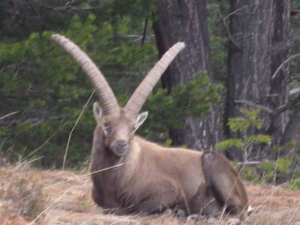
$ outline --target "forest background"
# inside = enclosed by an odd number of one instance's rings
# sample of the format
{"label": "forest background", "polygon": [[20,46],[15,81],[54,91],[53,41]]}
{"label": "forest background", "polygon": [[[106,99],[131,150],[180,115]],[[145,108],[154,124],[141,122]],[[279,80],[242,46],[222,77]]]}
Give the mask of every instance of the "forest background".
{"label": "forest background", "polygon": [[172,1],[112,0],[69,0],[8,0],[1,2],[0,9],[0,158],[9,162],[25,161],[37,166],[47,168],[77,168],[86,167],[89,160],[93,130],[95,125],[91,107],[97,99],[93,92],[93,87],[76,63],[59,47],[50,41],[51,34],[58,33],[65,35],[79,45],[101,69],[114,91],[122,106],[161,55],[177,41],[183,41],[188,45],[166,72],[142,109],[150,112],[149,118],[139,131],[139,135],[164,145],[185,146],[198,150],[216,149],[241,166],[255,165],[255,169],[244,169],[244,176],[253,180],[267,180],[278,184],[289,180],[294,188],[299,188],[300,122],[300,69],[299,36],[300,0],[245,1],[231,0],[176,0]]}

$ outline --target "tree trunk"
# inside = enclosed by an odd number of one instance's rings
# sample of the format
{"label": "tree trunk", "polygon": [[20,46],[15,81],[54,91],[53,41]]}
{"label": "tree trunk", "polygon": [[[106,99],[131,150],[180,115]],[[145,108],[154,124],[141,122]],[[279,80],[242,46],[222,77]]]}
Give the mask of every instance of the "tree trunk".
{"label": "tree trunk", "polygon": [[300,104],[298,104],[292,112],[292,115],[286,127],[282,140],[282,145],[285,145],[284,148],[285,155],[287,155],[291,156],[294,161],[295,164],[297,159],[296,156],[298,152],[299,155],[300,139]]}
{"label": "tree trunk", "polygon": [[[161,1],[157,3],[158,9],[158,19],[154,24],[154,29],[158,48],[160,56],[171,46],[178,41],[184,41],[187,47],[170,66],[161,79],[163,87],[171,91],[172,87],[185,83],[193,79],[194,75],[202,73],[206,71],[213,81],[210,65],[210,54],[207,19],[206,0],[175,0],[173,1]],[[208,118],[204,120],[195,117],[186,119],[186,129],[175,129],[171,128],[169,133],[174,145],[187,145],[187,147],[195,149],[209,149],[213,147],[216,142],[220,140],[221,129],[218,127],[220,123],[219,120],[220,116],[214,111],[217,106],[215,106],[213,112],[209,114]]]}
{"label": "tree trunk", "polygon": [[[277,69],[289,55],[289,49],[284,49],[278,50],[277,46],[288,41],[289,31],[289,10],[290,4],[289,0],[271,0],[267,1],[237,0],[231,0],[231,10],[230,23],[231,41],[229,47],[228,72],[227,85],[227,93],[225,105],[225,110],[224,121],[226,125],[229,118],[235,117],[239,115],[238,109],[242,106],[240,102],[246,101],[267,107],[272,110],[277,108],[283,104],[287,104],[288,88],[286,82],[289,72],[289,65],[284,65],[273,79],[272,76]],[[248,131],[247,135],[252,135],[262,131],[272,136],[274,142],[279,143],[279,141],[287,122],[288,114],[283,112],[281,115],[271,116],[269,112],[262,111],[260,115],[264,122],[262,130],[258,131],[254,129]],[[225,134],[227,138],[234,138],[239,136],[230,131],[229,127],[225,125]],[[263,146],[257,146],[251,157],[257,157],[262,153]],[[236,150],[230,153],[238,160],[243,160],[242,155],[240,150]],[[250,109],[257,109],[252,107],[246,106]]]}
{"label": "tree trunk", "polygon": [[[274,18],[274,27],[275,29],[273,35],[272,46],[271,71],[272,73],[270,89],[271,102],[269,103],[271,109],[275,109],[280,106],[285,104],[288,102],[289,92],[289,85],[287,85],[287,80],[290,76],[290,67],[289,63],[283,65],[281,69],[276,72],[279,67],[290,55],[290,49],[285,47],[277,49],[277,45],[283,46],[287,45],[290,39],[290,0],[274,0],[274,13],[273,11]],[[279,146],[286,126],[289,118],[289,112],[285,111],[272,120],[274,121],[269,128],[268,132],[273,138],[273,144]]]}

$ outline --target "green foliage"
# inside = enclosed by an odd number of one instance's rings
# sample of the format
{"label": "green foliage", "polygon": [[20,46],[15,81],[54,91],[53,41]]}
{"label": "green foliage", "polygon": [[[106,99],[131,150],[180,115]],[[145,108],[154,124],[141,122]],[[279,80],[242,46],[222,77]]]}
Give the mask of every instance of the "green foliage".
{"label": "green foliage", "polygon": [[289,182],[289,188],[293,189],[294,190],[300,190],[300,173],[298,172],[296,176]]}
{"label": "green foliage", "polygon": [[262,127],[263,122],[258,116],[260,110],[253,110],[251,111],[244,108],[240,108],[241,116],[234,118],[230,118],[228,123],[230,130],[234,132],[238,132],[242,134],[242,138],[230,139],[217,143],[215,147],[218,150],[229,149],[227,148],[235,147],[242,150],[244,154],[244,160],[246,160],[249,153],[252,149],[255,144],[262,144],[271,145],[271,138],[269,135],[261,134],[247,136],[247,130],[251,128],[258,129]]}
{"label": "green foliage", "polygon": [[270,136],[269,135],[259,134],[257,135],[252,135],[248,137],[244,138],[244,142],[247,144],[256,143],[261,143],[269,145],[271,145],[271,143],[272,141]]}
{"label": "green foliage", "polygon": [[[70,132],[74,127],[80,111],[79,107],[85,104],[92,92],[92,86],[81,70],[71,57],[49,40],[54,31],[46,31],[41,34],[33,32],[26,40],[12,43],[0,43],[0,94],[3,100],[0,104],[0,115],[6,115],[12,112],[18,111],[18,113],[1,120],[0,134],[1,146],[1,154],[16,160],[26,160],[30,157],[41,157],[40,164],[47,167],[57,167],[61,166]],[[137,27],[131,28],[131,18],[127,17],[120,18],[118,26],[114,26],[109,21],[98,26],[95,24],[96,16],[91,14],[84,17],[74,15],[70,20],[70,26],[65,30],[60,31],[80,46],[101,68],[117,95],[122,92],[121,98],[131,92],[142,78],[140,74],[145,74],[156,59],[155,44],[148,43],[141,47],[139,42],[132,42],[127,36],[139,31]],[[95,123],[90,111],[83,113],[72,135],[67,158],[67,165],[73,166],[86,159],[90,154],[92,133]],[[93,96],[93,101],[98,100]],[[140,25],[140,31],[144,28]]]}
{"label": "green foliage", "polygon": [[285,187],[296,190],[300,190],[300,172],[293,169],[292,163],[292,159],[285,157],[280,157],[276,160],[272,161],[268,161],[262,162],[256,165],[247,166],[247,165],[239,169],[239,175],[245,180],[257,183],[271,183],[276,185],[285,183]]}
{"label": "green foliage", "polygon": [[[92,105],[88,100],[92,92],[92,86],[80,68],[64,50],[50,41],[50,36],[57,31],[42,31],[33,32],[26,38],[8,43],[0,42],[0,95],[4,97],[0,104],[0,115],[5,115],[16,111],[19,112],[0,121],[1,154],[15,160],[41,159],[34,162],[45,167],[61,167],[66,148],[68,149],[67,166],[76,166],[89,157],[90,153],[92,134],[95,123],[90,109],[82,113],[78,122],[77,120],[85,103]],[[120,1],[107,1],[113,6],[122,5],[120,9],[112,8],[103,15],[82,13],[76,14],[69,18],[59,32],[72,40],[84,50],[102,70],[122,105],[128,98],[157,59],[156,47],[151,33],[147,35],[147,39],[142,48],[139,39],[135,39],[131,36],[140,36],[144,28],[144,16],[141,21],[142,13],[146,10],[144,6],[153,3],[148,3],[143,6],[138,6],[139,1],[132,1],[131,10],[139,7],[140,19],[123,10],[125,6],[129,6]],[[184,119],[189,116],[204,116],[211,107],[211,102],[219,100],[218,92],[221,87],[210,83],[207,74],[195,75],[195,80],[173,89],[171,93],[158,89],[149,98],[143,108],[151,113],[141,132],[144,136],[158,131],[159,135],[167,131],[167,127],[182,127]],[[86,6],[93,5],[94,1],[88,1]],[[98,101],[94,95],[90,101]],[[70,134],[72,139],[66,147]],[[119,13],[112,16],[114,10]],[[152,13],[148,9],[147,16]]]}
{"label": "green foliage", "polygon": [[[195,79],[186,84],[182,84],[172,89],[171,93],[168,93],[167,90],[159,89],[149,96],[142,110],[149,111],[150,113],[145,123],[147,123],[141,128],[144,134],[144,135],[150,132],[166,132],[169,127],[176,128],[181,128],[185,126],[184,119],[193,116],[204,117],[211,108],[211,103],[219,100],[220,96],[218,93],[222,87],[219,85],[212,84],[209,80],[207,74],[195,75]],[[143,131],[143,127],[148,129]]]}
{"label": "green foliage", "polygon": [[167,139],[163,145],[165,147],[170,147],[172,143],[172,140],[171,139]]}
{"label": "green foliage", "polygon": [[233,147],[242,148],[243,146],[243,140],[241,139],[229,139],[227,140],[226,140],[216,144],[216,146],[215,146],[217,150],[220,150],[229,148]]}
{"label": "green foliage", "polygon": [[287,158],[283,158],[281,157],[274,161],[270,161],[264,162],[260,164],[259,168],[262,172],[262,180],[268,182],[272,182],[276,183],[280,176],[286,178],[291,176],[290,166],[291,164],[291,160]]}
{"label": "green foliage", "polygon": [[[231,130],[243,134],[242,138],[230,139],[221,142],[216,144],[216,149],[220,150],[235,147],[243,150],[244,160],[246,160],[249,153],[255,146],[255,144],[262,144],[271,145],[272,141],[270,136],[262,134],[253,135],[247,136],[246,132],[250,127],[258,129],[262,127],[262,121],[258,118],[259,110],[250,111],[243,108],[240,111],[242,116],[230,119],[228,124]],[[265,182],[269,183],[278,184],[283,183],[289,181],[289,187],[293,189],[299,189],[300,187],[299,174],[291,169],[292,159],[281,157],[274,161],[268,161],[260,163],[258,166],[250,167],[252,168],[246,166],[241,168],[239,171],[240,176],[244,179],[249,181],[256,182]],[[277,151],[281,151],[279,147]]]}
{"label": "green foliage", "polygon": [[300,0],[295,0],[291,1],[292,5],[292,9],[295,9],[296,10],[300,8]]}
{"label": "green foliage", "polygon": [[234,118],[230,118],[228,122],[228,124],[230,128],[233,132],[241,131],[242,132],[247,130],[250,126],[254,126],[254,127],[259,129],[262,127],[263,121],[260,119],[258,117],[259,110],[253,110],[251,111],[244,108],[241,108],[240,111],[242,115],[242,116]]}
{"label": "green foliage", "polygon": [[[225,31],[225,27],[221,21],[221,19],[230,13],[229,10],[229,3],[226,1],[210,1],[207,6],[208,12],[208,25],[210,36],[209,34],[211,53],[211,57],[212,69],[215,79],[221,81],[225,85],[226,81],[227,67],[228,49],[226,44],[229,41],[228,36]],[[229,19],[226,20],[228,21],[223,21],[229,25]]]}
{"label": "green foliage", "polygon": [[246,167],[244,167],[239,170],[239,176],[244,180],[250,181],[256,183],[260,182],[260,177],[252,168]]}
{"label": "green foliage", "polygon": [[256,165],[244,166],[239,169],[239,174],[242,178],[242,179],[256,183],[271,183],[276,185],[281,184],[285,184],[285,187],[295,190],[300,190],[300,172],[296,170],[292,169],[292,159],[284,157],[280,157],[276,160],[272,161],[268,161],[262,162]]}
{"label": "green foliage", "polygon": [[290,170],[289,169],[291,162],[291,160],[286,158],[278,158],[275,162],[271,161],[269,161],[261,163],[260,168],[263,171],[268,175],[270,175],[274,173],[274,171],[276,171],[282,173],[286,173]]}

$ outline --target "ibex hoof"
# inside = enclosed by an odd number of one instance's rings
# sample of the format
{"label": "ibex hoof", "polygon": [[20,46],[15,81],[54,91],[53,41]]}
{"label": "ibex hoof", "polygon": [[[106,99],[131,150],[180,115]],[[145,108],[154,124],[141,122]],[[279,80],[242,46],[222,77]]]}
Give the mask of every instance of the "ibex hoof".
{"label": "ibex hoof", "polygon": [[186,218],[186,214],[184,210],[180,209],[173,209],[167,208],[169,209],[166,209],[165,213],[166,215],[170,215],[178,217],[180,219],[184,219]]}

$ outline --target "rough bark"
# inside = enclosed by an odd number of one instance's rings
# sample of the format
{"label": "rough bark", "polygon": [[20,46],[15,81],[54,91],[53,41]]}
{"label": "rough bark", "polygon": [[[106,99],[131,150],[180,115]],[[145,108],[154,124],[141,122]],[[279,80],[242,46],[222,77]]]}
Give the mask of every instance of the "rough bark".
{"label": "rough bark", "polygon": [[[247,101],[273,109],[275,109],[287,102],[288,98],[288,88],[286,81],[289,74],[289,68],[288,64],[282,67],[276,77],[272,78],[272,76],[277,69],[289,55],[289,50],[281,52],[272,51],[278,43],[289,41],[289,12],[290,4],[289,0],[251,1],[253,0],[231,0],[230,32],[235,41],[230,43],[229,49],[228,72],[227,86],[228,90],[226,98],[224,120],[226,125],[229,118],[239,116],[238,109],[242,106],[236,101]],[[264,122],[262,130],[258,131],[254,129],[248,131],[248,136],[260,132],[265,132],[273,137],[274,142],[278,143],[281,136],[287,123],[288,113],[283,113],[273,118],[270,113],[262,112],[260,115]],[[230,131],[229,127],[225,126],[225,134],[227,138],[240,137]],[[255,154],[251,157],[258,157],[264,146],[257,146]],[[235,158],[241,160],[240,150],[231,152]]]}
{"label": "rough bark", "polygon": [[[273,76],[275,72],[282,63],[289,57],[290,53],[290,48],[285,50],[277,53],[273,51],[271,62],[271,69],[272,75],[270,88],[271,102],[269,103],[271,109],[275,109],[282,105],[286,104],[288,102],[289,92],[289,87],[287,84],[287,80],[290,75],[290,68],[289,63],[284,64],[277,75]],[[272,45],[273,49],[279,43],[287,43],[290,39],[290,0],[275,0],[274,3],[274,32],[273,36]],[[283,133],[287,124],[289,116],[287,111],[280,114],[280,115],[273,119],[274,127],[270,126],[268,131],[273,137],[273,144],[279,145]]]}
{"label": "rough bark", "polygon": [[296,159],[295,155],[296,157],[297,152],[299,152],[300,140],[300,104],[298,104],[294,109],[292,112],[292,115],[286,127],[282,140],[282,145],[287,145],[285,146],[284,147],[284,151],[286,155],[290,155],[295,161]]}
{"label": "rough bark", "polygon": [[[210,66],[210,53],[207,22],[206,1],[202,0],[195,1],[193,0],[175,0],[173,1],[161,1],[157,4],[158,8],[158,18],[154,25],[154,29],[156,37],[159,54],[161,55],[173,44],[178,41],[184,41],[187,46],[186,48],[164,74],[162,78],[162,86],[170,91],[175,86],[192,80],[195,74],[207,71],[213,81]],[[186,145],[190,148],[197,149],[209,149],[213,147],[216,142],[220,140],[221,129],[216,127],[221,124],[219,120],[220,116],[213,111],[205,121],[195,117],[186,119],[186,129],[174,129],[170,128],[170,137],[173,141],[173,145]],[[214,111],[217,106],[215,106]]]}

